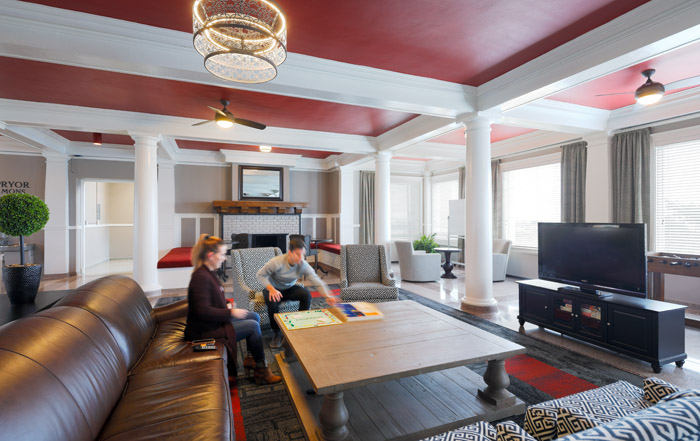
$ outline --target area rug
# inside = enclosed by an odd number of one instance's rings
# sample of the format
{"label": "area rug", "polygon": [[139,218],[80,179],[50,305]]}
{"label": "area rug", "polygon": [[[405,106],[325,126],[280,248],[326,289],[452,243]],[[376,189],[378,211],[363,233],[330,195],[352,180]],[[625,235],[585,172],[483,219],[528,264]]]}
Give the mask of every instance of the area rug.
{"label": "area rug", "polygon": [[[624,380],[641,387],[643,382],[642,378],[583,355],[576,354],[493,323],[481,318],[446,306],[405,290],[399,289],[400,300],[412,300],[526,347],[528,353],[509,359],[506,363],[506,369],[512,378],[508,390],[530,405],[608,384],[620,380]],[[237,441],[304,440],[303,433],[283,383],[272,385],[258,386],[239,369],[237,387],[232,392]],[[274,358],[274,354],[266,344],[266,357],[275,373],[279,374]],[[322,308],[327,306],[323,297],[316,295],[312,297],[312,308]],[[474,371],[482,375],[486,368],[485,362],[467,366]],[[159,299],[157,307],[174,301],[179,298]],[[268,329],[262,332],[267,342],[271,338],[272,332]],[[522,425],[523,415],[508,418]],[[337,289],[337,285],[331,285],[330,289]],[[236,415],[239,408],[240,416]]]}

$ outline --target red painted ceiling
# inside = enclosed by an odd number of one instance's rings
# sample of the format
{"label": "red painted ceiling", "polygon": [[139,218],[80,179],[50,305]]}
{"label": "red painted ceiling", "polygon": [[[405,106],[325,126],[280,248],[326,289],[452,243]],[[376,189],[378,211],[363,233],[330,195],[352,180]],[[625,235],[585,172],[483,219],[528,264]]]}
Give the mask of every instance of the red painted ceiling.
{"label": "red painted ceiling", "polygon": [[391,111],[230,89],[219,87],[161,79],[11,58],[0,57],[0,98],[54,103],[99,108],[112,109],[202,119],[213,119],[215,113],[206,106],[218,107],[220,98],[230,99],[231,103],[228,108],[238,117],[261,122],[268,126],[370,136],[377,136],[414,118],[414,114]]}
{"label": "red painted ceiling", "polygon": [[[656,69],[656,73],[651,77],[654,81],[666,84],[700,74],[700,44],[696,43],[611,74],[575,87],[549,97],[554,100],[593,107],[601,109],[612,110],[635,104],[634,91],[647,80],[640,73],[648,69]],[[620,92],[632,92],[628,94],[599,97],[598,94],[618,93]],[[667,90],[665,96],[683,89],[672,91]]]}
{"label": "red painted ceiling", "polygon": [[[76,131],[54,129],[53,131],[63,137],[73,142],[86,142],[93,143],[93,133]],[[104,133],[102,136],[102,144],[129,145],[134,145],[134,141],[130,136],[126,135]]]}
{"label": "red painted ceiling", "polygon": [[[443,0],[439,1],[411,0],[357,0],[344,2],[321,0],[278,0],[288,19],[288,51],[296,53],[476,86],[495,78],[645,3],[650,0],[586,0]],[[36,3],[192,33],[191,9],[193,0],[131,0],[109,1],[79,0],[33,0]]]}
{"label": "red painted ceiling", "polygon": [[[522,135],[536,131],[535,129],[534,129],[494,124],[491,131],[491,142],[493,143]],[[465,145],[464,128],[458,129],[432,139],[428,141],[430,142],[460,145]]]}
{"label": "red painted ceiling", "polygon": [[[243,151],[250,151],[259,152],[259,146],[255,145],[227,144],[187,140],[183,140],[177,139],[177,143],[180,148],[185,149],[199,150],[218,151],[221,149]],[[324,151],[318,151],[272,147],[271,153],[275,153],[301,155],[303,157],[319,159],[324,159],[336,153]]]}

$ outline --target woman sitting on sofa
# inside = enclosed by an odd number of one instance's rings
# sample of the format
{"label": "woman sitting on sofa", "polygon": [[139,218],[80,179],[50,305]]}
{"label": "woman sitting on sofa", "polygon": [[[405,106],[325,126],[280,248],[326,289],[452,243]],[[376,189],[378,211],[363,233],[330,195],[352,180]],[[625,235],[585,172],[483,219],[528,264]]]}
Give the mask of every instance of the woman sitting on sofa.
{"label": "woman sitting on sofa", "polygon": [[245,358],[243,364],[247,374],[253,368],[255,384],[271,384],[281,381],[281,377],[274,375],[266,365],[258,313],[246,310],[235,308],[235,304],[227,303],[224,294],[224,288],[215,273],[226,258],[226,246],[220,238],[202,234],[192,250],[192,261],[194,268],[188,288],[188,311],[185,338],[191,340],[213,338],[225,345],[228,355],[228,370],[230,375],[236,377],[236,341],[246,338],[247,348],[253,355]]}

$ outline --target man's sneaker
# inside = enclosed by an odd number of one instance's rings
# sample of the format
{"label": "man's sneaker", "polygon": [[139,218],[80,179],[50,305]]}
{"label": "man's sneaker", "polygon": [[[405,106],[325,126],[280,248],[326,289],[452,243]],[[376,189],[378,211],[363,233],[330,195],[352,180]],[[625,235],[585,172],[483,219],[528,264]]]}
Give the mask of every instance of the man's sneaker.
{"label": "man's sneaker", "polygon": [[270,343],[270,348],[274,349],[278,349],[282,346],[283,338],[284,338],[282,334],[280,333],[275,333]]}

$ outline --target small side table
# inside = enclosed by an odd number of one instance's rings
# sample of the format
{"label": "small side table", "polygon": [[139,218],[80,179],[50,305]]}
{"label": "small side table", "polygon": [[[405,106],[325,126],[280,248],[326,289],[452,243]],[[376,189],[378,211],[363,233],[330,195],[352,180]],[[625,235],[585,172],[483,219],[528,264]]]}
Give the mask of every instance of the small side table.
{"label": "small side table", "polygon": [[442,266],[445,273],[440,277],[443,278],[453,279],[458,278],[451,272],[454,267],[451,261],[451,254],[456,252],[460,252],[462,250],[458,248],[451,248],[443,247],[438,248],[434,250],[444,254],[445,258],[445,262]]}
{"label": "small side table", "polygon": [[311,241],[309,242],[313,244],[315,250],[316,250],[314,267],[316,271],[320,270],[322,272],[326,275],[329,273],[318,266],[318,256],[319,252],[318,245],[320,243],[332,243],[334,239],[324,238],[313,238],[309,240]]}

